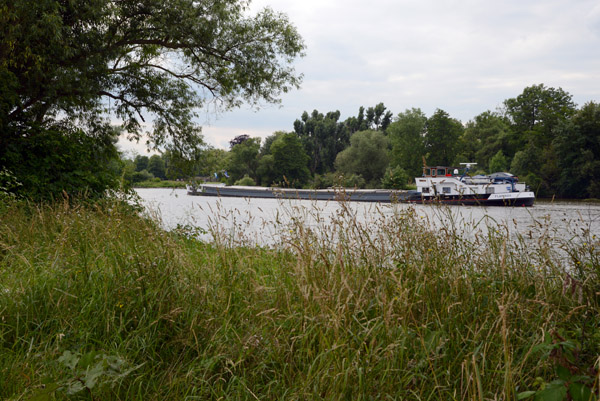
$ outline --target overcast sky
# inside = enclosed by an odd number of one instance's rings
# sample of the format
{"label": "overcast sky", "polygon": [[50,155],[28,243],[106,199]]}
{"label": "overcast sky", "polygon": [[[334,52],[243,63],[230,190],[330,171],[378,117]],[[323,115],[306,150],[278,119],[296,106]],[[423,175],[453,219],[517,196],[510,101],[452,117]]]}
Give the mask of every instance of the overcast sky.
{"label": "overcast sky", "polygon": [[[360,106],[371,107],[382,101],[395,115],[409,108],[421,108],[429,117],[438,107],[465,123],[486,110],[495,110],[505,99],[518,96],[525,87],[540,83],[569,92],[579,106],[589,101],[600,101],[600,0],[357,0],[253,0],[251,9],[258,10],[267,6],[286,14],[305,40],[307,55],[295,63],[297,71],[305,74],[301,89],[283,96],[281,106],[265,106],[257,112],[246,106],[218,116],[203,111],[201,122],[206,142],[215,147],[227,148],[230,140],[240,134],[265,137],[276,131],[293,131],[293,122],[305,111],[317,110],[323,113],[340,110],[342,120],[357,114]],[[132,146],[123,144],[122,149],[128,149]]]}

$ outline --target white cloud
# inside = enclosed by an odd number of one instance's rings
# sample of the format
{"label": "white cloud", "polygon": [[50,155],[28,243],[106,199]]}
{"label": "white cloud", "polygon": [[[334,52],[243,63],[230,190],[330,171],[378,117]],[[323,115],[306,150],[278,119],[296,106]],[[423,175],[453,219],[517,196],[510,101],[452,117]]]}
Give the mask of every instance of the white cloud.
{"label": "white cloud", "polygon": [[251,7],[255,11],[265,6],[286,13],[307,43],[307,56],[296,63],[297,70],[305,75],[302,89],[285,95],[281,108],[267,107],[256,113],[245,108],[225,113],[203,128],[206,140],[215,146],[226,148],[233,137],[242,133],[264,137],[277,130],[292,131],[294,119],[299,118],[304,110],[326,112],[340,109],[342,119],[356,114],[360,106],[370,107],[382,101],[395,114],[415,106],[430,114],[440,107],[454,117],[466,121],[489,109],[493,110],[507,98],[518,96],[526,86],[542,83],[548,86],[560,87],[572,94],[579,105],[591,100],[600,101],[600,6],[596,0],[509,0],[493,2],[481,0],[374,0],[367,2],[356,0],[254,0]]}

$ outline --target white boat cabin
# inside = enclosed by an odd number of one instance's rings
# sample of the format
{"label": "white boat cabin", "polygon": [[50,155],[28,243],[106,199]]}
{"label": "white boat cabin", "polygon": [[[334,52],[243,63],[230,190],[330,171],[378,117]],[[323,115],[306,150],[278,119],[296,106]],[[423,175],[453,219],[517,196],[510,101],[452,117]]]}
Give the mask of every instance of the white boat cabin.
{"label": "white boat cabin", "polygon": [[423,176],[415,179],[418,193],[419,191],[423,197],[440,197],[445,198],[462,197],[478,197],[483,195],[488,196],[494,194],[507,194],[528,191],[527,186],[523,183],[518,183],[518,178],[508,173],[499,173],[483,176],[471,176],[467,175],[468,168],[463,170],[461,174],[457,168],[438,166],[436,167],[423,167]]}

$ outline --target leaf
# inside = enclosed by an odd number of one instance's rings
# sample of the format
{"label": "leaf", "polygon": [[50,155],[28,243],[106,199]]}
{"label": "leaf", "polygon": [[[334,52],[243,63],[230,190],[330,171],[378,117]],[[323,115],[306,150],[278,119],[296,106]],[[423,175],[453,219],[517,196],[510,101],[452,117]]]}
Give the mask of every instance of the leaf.
{"label": "leaf", "polygon": [[100,361],[92,368],[86,371],[86,373],[83,379],[85,386],[90,390],[94,388],[97,382],[99,377],[103,375],[105,371],[104,366],[104,362]]}
{"label": "leaf", "polygon": [[72,370],[74,370],[78,362],[79,362],[80,356],[77,354],[72,353],[68,350],[66,350],[58,360],[60,363],[69,368]]}
{"label": "leaf", "polygon": [[30,398],[29,397],[28,401],[48,401],[52,398],[49,396],[61,386],[55,383],[51,383],[46,385],[45,388],[40,390],[36,393]]}
{"label": "leaf", "polygon": [[544,390],[539,391],[536,395],[534,401],[563,401],[566,397],[567,392],[567,388],[562,384],[555,381],[547,386]]}
{"label": "leaf", "polygon": [[536,394],[536,391],[523,391],[525,392],[518,393],[517,396],[517,400],[521,400],[526,399]]}
{"label": "leaf", "polygon": [[574,382],[570,384],[568,391],[573,400],[574,401],[592,401],[592,392],[590,388],[585,385],[581,383]]}
{"label": "leaf", "polygon": [[67,387],[66,394],[71,395],[78,393],[86,388],[84,386],[80,381],[72,381]]}
{"label": "leaf", "polygon": [[571,373],[566,367],[560,365],[556,367],[556,371],[557,375],[559,378],[560,379],[566,382],[566,381],[570,381],[572,376]]}
{"label": "leaf", "polygon": [[82,369],[86,369],[88,367],[93,363],[95,359],[97,354],[96,351],[91,351],[81,356],[78,366]]}

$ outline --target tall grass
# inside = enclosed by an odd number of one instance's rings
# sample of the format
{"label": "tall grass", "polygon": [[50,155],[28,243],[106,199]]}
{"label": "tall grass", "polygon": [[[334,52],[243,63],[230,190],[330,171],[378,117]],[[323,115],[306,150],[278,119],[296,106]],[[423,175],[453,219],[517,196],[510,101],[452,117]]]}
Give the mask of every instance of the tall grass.
{"label": "tall grass", "polygon": [[[215,228],[212,243],[198,242],[184,228],[165,233],[153,219],[142,218],[118,203],[97,206],[63,203],[41,206],[12,201],[0,209],[0,398],[14,400],[67,398],[104,400],[313,399],[510,400],[550,388],[547,384],[568,374],[584,378],[565,377],[563,388],[577,380],[597,398],[600,345],[600,242],[588,232],[581,231],[555,249],[556,238],[527,239],[512,233],[507,227],[493,226],[473,235],[464,236],[451,220],[436,229],[412,209],[398,209],[364,223],[348,205],[341,202],[337,216],[327,223],[317,217],[309,224],[297,209],[289,224],[280,226],[279,241],[273,247],[235,246]],[[97,369],[97,381],[87,381],[91,367],[69,368],[65,355],[86,355],[91,351],[120,361],[124,367],[109,380],[110,362]]]}

